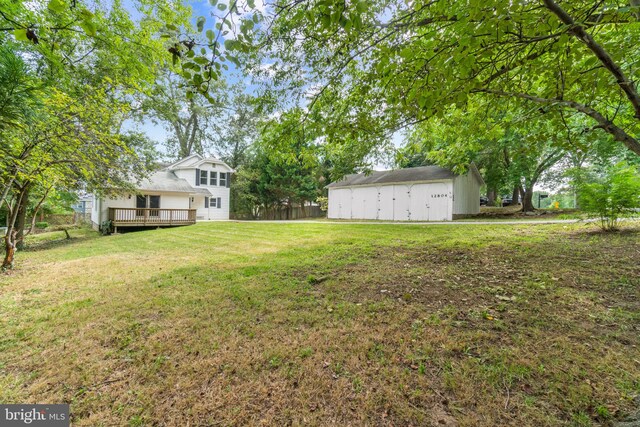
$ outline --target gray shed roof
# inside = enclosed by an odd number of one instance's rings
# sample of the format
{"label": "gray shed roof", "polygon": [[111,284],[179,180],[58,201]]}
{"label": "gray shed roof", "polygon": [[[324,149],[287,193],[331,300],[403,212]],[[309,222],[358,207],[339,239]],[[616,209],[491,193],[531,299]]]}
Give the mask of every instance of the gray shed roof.
{"label": "gray shed roof", "polygon": [[362,174],[355,174],[347,175],[343,180],[331,183],[327,186],[328,188],[343,187],[404,182],[431,181],[453,179],[456,175],[448,169],[437,166],[423,166],[419,167],[402,169],[385,171],[375,171],[368,175]]}
{"label": "gray shed roof", "polygon": [[136,187],[141,190],[171,192],[194,193],[194,188],[190,186],[186,180],[179,178],[171,171],[165,170],[161,170],[150,175],[148,179],[144,180]]}

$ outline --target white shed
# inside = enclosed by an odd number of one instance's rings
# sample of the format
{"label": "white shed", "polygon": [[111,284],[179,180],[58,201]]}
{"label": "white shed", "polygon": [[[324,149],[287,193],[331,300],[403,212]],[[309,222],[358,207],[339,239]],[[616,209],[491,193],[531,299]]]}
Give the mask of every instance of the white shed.
{"label": "white shed", "polygon": [[346,176],[343,180],[328,185],[328,219],[361,219],[407,221],[446,221],[479,213],[480,188],[484,183],[475,165],[471,164],[465,175],[457,175],[447,169],[436,166],[428,166],[386,171],[375,171],[370,174],[354,174]]}

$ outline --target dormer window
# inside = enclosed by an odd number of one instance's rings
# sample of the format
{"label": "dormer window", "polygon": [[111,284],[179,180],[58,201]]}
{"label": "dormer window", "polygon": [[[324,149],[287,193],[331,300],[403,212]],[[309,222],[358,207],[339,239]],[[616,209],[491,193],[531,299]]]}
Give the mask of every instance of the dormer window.
{"label": "dormer window", "polygon": [[225,187],[226,185],[227,178],[227,174],[225,173],[220,173],[219,185]]}
{"label": "dormer window", "polygon": [[217,172],[213,171],[210,171],[210,184],[208,185],[215,186],[217,185]]}
{"label": "dormer window", "polygon": [[208,173],[208,171],[204,170],[200,170],[200,185],[207,185]]}

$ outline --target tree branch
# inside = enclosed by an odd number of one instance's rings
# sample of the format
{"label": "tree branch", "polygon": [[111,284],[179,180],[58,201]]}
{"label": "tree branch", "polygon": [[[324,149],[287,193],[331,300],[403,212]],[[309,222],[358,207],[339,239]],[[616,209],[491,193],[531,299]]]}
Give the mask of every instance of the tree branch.
{"label": "tree branch", "polygon": [[568,33],[576,37],[588,47],[593,52],[603,65],[615,78],[618,85],[623,91],[631,103],[634,109],[636,118],[640,120],[640,97],[633,82],[627,78],[620,67],[603,47],[595,41],[591,35],[587,32],[583,26],[575,22],[573,18],[553,0],[543,0],[546,7],[560,19],[565,25],[569,26]]}
{"label": "tree branch", "polygon": [[629,149],[636,154],[640,156],[640,142],[625,131],[606,118],[596,110],[589,106],[573,101],[558,99],[552,99],[544,98],[524,93],[511,93],[485,88],[483,89],[477,89],[471,92],[478,93],[485,93],[505,97],[511,97],[523,99],[543,104],[554,105],[558,105],[573,109],[586,115],[594,119],[600,126],[604,130],[613,136],[615,140],[621,142]]}

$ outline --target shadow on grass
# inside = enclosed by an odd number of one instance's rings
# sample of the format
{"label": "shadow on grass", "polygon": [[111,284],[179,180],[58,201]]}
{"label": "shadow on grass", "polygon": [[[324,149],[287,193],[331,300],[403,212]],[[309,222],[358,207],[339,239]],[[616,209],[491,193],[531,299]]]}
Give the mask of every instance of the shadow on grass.
{"label": "shadow on grass", "polygon": [[39,242],[35,243],[35,242],[28,243],[23,250],[23,252],[33,252],[42,251],[68,245],[79,243],[87,240],[91,237],[86,236],[78,237],[74,237],[72,236],[69,238],[64,237],[64,233],[60,231],[61,235],[61,239],[49,240]]}

